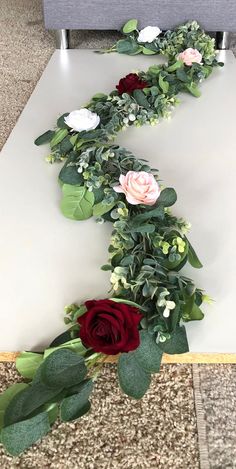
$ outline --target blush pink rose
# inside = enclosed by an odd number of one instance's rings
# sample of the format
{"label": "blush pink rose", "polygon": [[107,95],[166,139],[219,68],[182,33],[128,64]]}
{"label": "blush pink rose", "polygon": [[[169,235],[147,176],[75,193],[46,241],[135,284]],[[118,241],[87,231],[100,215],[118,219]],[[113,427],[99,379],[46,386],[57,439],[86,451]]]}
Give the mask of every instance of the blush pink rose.
{"label": "blush pink rose", "polygon": [[183,61],[185,65],[190,66],[194,63],[198,63],[201,64],[202,58],[202,54],[196,49],[190,48],[188,48],[182,52],[178,55],[178,60],[182,60]]}
{"label": "blush pink rose", "polygon": [[148,205],[154,205],[160,194],[160,189],[158,184],[153,175],[149,173],[143,171],[137,172],[133,171],[129,171],[126,175],[120,175],[119,181],[121,185],[113,187],[114,190],[119,193],[124,193],[128,202],[133,205],[141,204]]}

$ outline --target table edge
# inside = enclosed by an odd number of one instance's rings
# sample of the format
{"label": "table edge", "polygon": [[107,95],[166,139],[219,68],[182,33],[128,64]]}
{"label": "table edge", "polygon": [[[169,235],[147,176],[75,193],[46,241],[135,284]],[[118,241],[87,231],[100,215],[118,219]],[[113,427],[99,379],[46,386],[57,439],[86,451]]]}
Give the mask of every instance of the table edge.
{"label": "table edge", "polygon": [[[215,364],[222,364],[226,363],[231,364],[236,364],[236,353],[203,353],[187,352],[189,353],[174,355],[169,355],[165,354],[163,355],[162,364]],[[21,352],[0,352],[0,362],[15,362],[20,353]],[[108,363],[113,363],[117,362],[117,356],[109,356],[106,361]]]}

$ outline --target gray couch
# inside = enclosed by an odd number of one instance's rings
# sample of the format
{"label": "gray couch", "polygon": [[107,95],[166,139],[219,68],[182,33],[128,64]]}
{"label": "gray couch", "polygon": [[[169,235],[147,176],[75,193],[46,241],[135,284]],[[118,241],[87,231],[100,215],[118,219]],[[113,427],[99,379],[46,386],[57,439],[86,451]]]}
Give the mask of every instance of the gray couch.
{"label": "gray couch", "polygon": [[55,29],[57,32],[57,47],[62,48],[69,48],[69,29],[82,29],[119,30],[126,21],[131,18],[137,18],[141,27],[149,25],[157,25],[163,30],[169,29],[188,20],[194,19],[198,21],[205,30],[218,32],[217,36],[219,48],[227,48],[228,44],[228,36],[225,32],[236,31],[236,0],[123,0],[43,0],[44,9],[45,27],[48,29]]}

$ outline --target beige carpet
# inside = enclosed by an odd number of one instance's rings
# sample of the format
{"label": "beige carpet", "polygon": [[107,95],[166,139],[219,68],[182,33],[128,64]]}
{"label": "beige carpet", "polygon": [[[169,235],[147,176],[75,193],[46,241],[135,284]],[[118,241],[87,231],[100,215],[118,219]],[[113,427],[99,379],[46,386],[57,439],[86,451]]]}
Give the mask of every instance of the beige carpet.
{"label": "beige carpet", "polygon": [[[194,366],[195,397],[197,401],[197,415],[195,411],[194,391],[192,377],[192,367],[185,365],[172,365],[162,367],[161,373],[153,379],[152,388],[142,401],[136,402],[124,397],[118,389],[114,366],[107,365],[100,378],[94,393],[91,413],[74,424],[60,424],[53,430],[52,434],[19,458],[12,458],[6,455],[0,446],[0,469],[58,468],[101,469],[198,469],[200,462],[198,446],[197,423],[199,428],[199,437],[201,461],[201,469],[232,469],[236,468],[235,409],[236,382],[234,366]],[[0,89],[1,113],[0,145],[3,145],[34,88],[54,49],[54,38],[52,33],[45,32],[42,22],[41,0],[0,0],[0,39],[2,72]],[[86,32],[73,33],[72,40],[74,46],[97,48],[111,44],[118,34],[113,32]],[[14,369],[14,364],[0,364],[0,389],[4,389],[18,377]]]}

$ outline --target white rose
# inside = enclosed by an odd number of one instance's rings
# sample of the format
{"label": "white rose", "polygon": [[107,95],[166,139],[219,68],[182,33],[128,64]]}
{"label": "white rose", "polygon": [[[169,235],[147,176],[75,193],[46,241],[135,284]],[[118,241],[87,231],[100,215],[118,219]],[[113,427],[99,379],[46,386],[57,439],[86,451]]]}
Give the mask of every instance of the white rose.
{"label": "white rose", "polygon": [[66,117],[64,118],[65,122],[69,127],[78,132],[92,130],[96,128],[99,125],[100,121],[100,117],[96,114],[85,108],[81,108],[83,109],[73,111]]}
{"label": "white rose", "polygon": [[143,43],[148,42],[146,43],[151,43],[159,36],[162,31],[157,27],[149,26],[147,26],[139,32],[138,41],[138,42]]}

